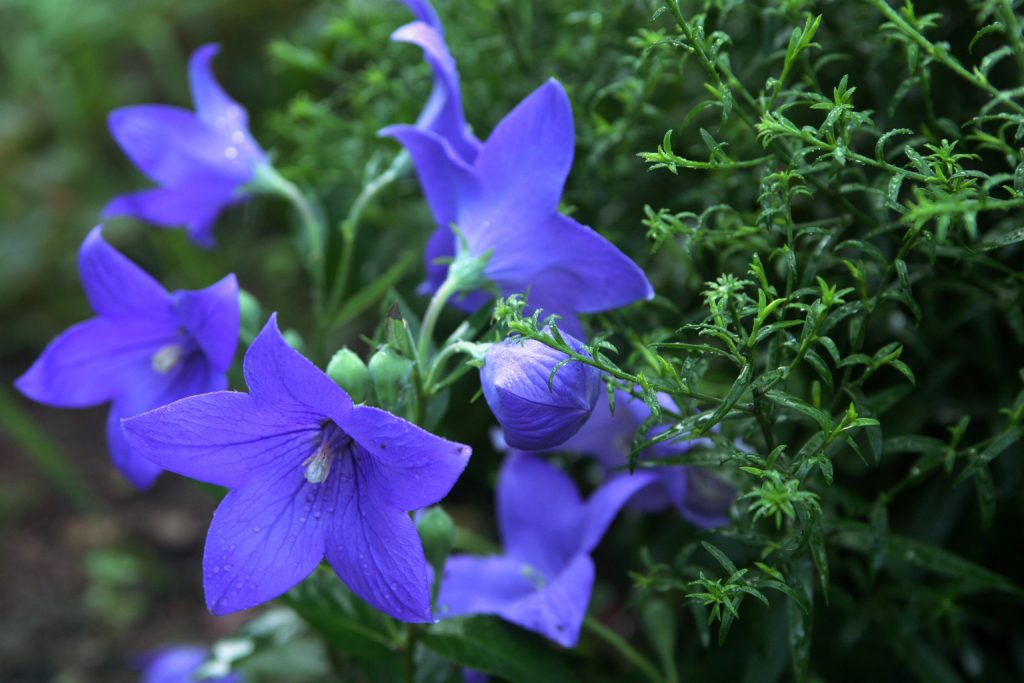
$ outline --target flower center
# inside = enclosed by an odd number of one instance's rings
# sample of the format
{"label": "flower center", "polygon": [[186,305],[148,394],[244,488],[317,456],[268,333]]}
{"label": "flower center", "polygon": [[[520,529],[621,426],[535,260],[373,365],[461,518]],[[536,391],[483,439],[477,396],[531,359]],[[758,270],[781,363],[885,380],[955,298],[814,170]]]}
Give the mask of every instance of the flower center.
{"label": "flower center", "polygon": [[341,455],[348,451],[352,443],[352,439],[342,430],[332,422],[328,421],[322,426],[319,443],[316,449],[302,464],[305,469],[305,479],[312,484],[321,484],[328,478],[333,462],[337,456]]}
{"label": "flower center", "polygon": [[533,584],[536,589],[541,590],[546,587],[547,581],[543,574],[529,564],[523,563],[520,568],[521,573],[529,582]]}
{"label": "flower center", "polygon": [[176,343],[171,343],[162,347],[155,352],[151,358],[151,366],[154,371],[160,374],[166,374],[179,364],[185,355],[185,350],[182,344]]}

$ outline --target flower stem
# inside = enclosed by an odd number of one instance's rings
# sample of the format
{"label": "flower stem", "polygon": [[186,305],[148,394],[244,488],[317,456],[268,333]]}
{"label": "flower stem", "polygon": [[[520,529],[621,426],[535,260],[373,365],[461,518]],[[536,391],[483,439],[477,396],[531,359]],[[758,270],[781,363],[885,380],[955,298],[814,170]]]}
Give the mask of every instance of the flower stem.
{"label": "flower stem", "polygon": [[640,671],[653,683],[664,683],[665,679],[654,664],[635,649],[624,639],[611,629],[602,624],[596,619],[589,615],[584,618],[584,626],[587,630],[613,647],[627,660]]}
{"label": "flower stem", "polygon": [[448,301],[459,289],[458,283],[449,270],[449,275],[431,298],[424,316],[420,331],[417,350],[417,362],[420,369],[421,376],[427,377],[427,364],[432,337],[441,312]]}

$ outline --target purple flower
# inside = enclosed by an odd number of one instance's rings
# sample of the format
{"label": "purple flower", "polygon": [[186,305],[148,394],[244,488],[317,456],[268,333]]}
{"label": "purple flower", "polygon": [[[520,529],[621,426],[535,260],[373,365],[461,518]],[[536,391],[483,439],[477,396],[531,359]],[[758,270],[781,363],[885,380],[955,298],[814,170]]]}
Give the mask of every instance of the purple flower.
{"label": "purple flower", "polygon": [[[196,683],[195,674],[202,664],[206,662],[210,655],[206,648],[195,646],[171,646],[151,653],[146,657],[147,661],[144,665],[141,683]],[[242,683],[243,679],[240,674],[230,674],[226,676],[202,679],[211,683]]]}
{"label": "purple flower", "polygon": [[190,239],[210,248],[214,243],[212,229],[217,216],[229,205],[247,197],[243,186],[253,180],[258,167],[268,164],[266,155],[249,133],[247,112],[225,93],[213,77],[210,62],[220,48],[216,45],[206,45],[194,51],[189,64],[189,79],[196,113],[174,106],[152,105],[131,106],[112,111],[108,124],[113,137],[137,167],[160,187],[117,197],[104,208],[104,216],[129,216],[165,227],[185,226]]}
{"label": "purple flower", "polygon": [[507,457],[499,478],[497,494],[498,523],[505,549],[505,555],[482,557],[458,555],[450,558],[445,568],[438,599],[439,612],[444,617],[478,613],[496,614],[504,619],[541,634],[566,647],[575,646],[591,594],[595,570],[589,554],[597,545],[622,505],[639,490],[652,483],[654,476],[648,472],[617,476],[609,480],[584,503],[572,481],[563,473],[542,459],[520,452],[511,452]]}
{"label": "purple flower", "polygon": [[[559,445],[576,433],[589,417],[597,401],[601,386],[599,370],[576,360],[560,366],[552,378],[552,371],[569,357],[536,340],[510,339],[489,347],[480,375],[484,396],[491,410],[503,428],[505,441],[512,447],[527,450],[545,450]],[[581,343],[567,333],[562,336],[577,352],[584,352]]]}
{"label": "purple flower", "polygon": [[[631,504],[649,511],[657,511],[673,506],[683,518],[703,529],[728,524],[727,512],[736,493],[733,487],[699,467],[681,465],[646,469],[657,477],[657,483],[637,496]],[[627,465],[634,435],[651,414],[644,402],[621,390],[616,392],[616,411],[612,413],[606,401],[600,401],[587,423],[583,425],[575,435],[561,445],[557,450],[575,452],[595,457],[609,471],[621,470]],[[641,461],[680,455],[696,445],[711,443],[708,439],[694,439],[688,441],[664,442],[656,444],[640,453]],[[659,400],[666,409],[677,410],[674,403],[666,394],[659,394]],[[651,435],[661,430],[655,428]]]}
{"label": "purple flower", "polygon": [[218,615],[252,607],[282,594],[308,576],[325,556],[342,580],[369,604],[401,621],[431,621],[428,572],[420,539],[407,512],[432,504],[446,495],[466,465],[471,449],[435,436],[378,408],[354,405],[342,388],[283,341],[273,315],[244,356],[244,374],[250,393],[216,392],[183,400],[123,422],[130,443],[159,465],[183,475],[231,489],[214,514],[204,552],[204,585],[208,609]]}
{"label": "purple flower", "polygon": [[[618,249],[594,231],[557,210],[573,158],[574,134],[571,106],[562,86],[552,79],[531,94],[500,122],[486,142],[480,147],[464,127],[456,70],[437,27],[418,21],[398,30],[396,38],[419,44],[435,71],[435,92],[417,125],[391,125],[380,134],[393,137],[407,148],[438,227],[426,247],[427,279],[420,291],[434,293],[448,276],[448,264],[438,262],[455,257],[479,257],[492,253],[483,274],[504,295],[529,291],[530,306],[564,317],[563,327],[579,335],[578,314],[604,311],[653,297],[653,291],[643,271]],[[491,296],[481,289],[454,303],[468,310],[476,309]],[[454,238],[453,224],[465,239],[464,247]]]}
{"label": "purple flower", "polygon": [[132,450],[123,436],[119,422],[123,419],[193,394],[223,389],[227,386],[226,374],[235,353],[239,329],[238,287],[233,274],[204,290],[167,293],[159,283],[104,241],[99,225],[88,234],[79,251],[79,273],[85,293],[97,317],[75,325],[52,341],[31,368],[14,383],[27,398],[58,407],[77,408],[112,402],[107,423],[108,444],[114,464],[137,488],[148,488],[162,469]]}

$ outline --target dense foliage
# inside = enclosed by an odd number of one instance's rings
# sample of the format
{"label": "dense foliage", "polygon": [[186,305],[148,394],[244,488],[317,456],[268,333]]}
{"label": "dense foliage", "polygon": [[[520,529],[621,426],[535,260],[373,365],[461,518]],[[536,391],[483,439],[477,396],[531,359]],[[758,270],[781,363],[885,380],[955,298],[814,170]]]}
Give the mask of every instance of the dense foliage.
{"label": "dense foliage", "polygon": [[[1024,678],[1020,536],[1024,471],[1019,456],[1024,429],[1024,227],[1024,33],[1014,0],[896,3],[889,0],[682,0],[615,2],[439,2],[447,42],[459,65],[466,116],[480,138],[550,75],[559,78],[573,103],[578,148],[561,209],[611,240],[643,267],[657,294],[652,301],[587,317],[584,346],[569,342],[514,294],[472,317],[446,310],[439,327],[456,335],[424,377],[422,328],[424,304],[413,291],[422,276],[422,250],[433,223],[400,146],[376,134],[385,125],[416,120],[432,80],[416,49],[386,39],[409,16],[399,2],[330,2],[311,7],[246,67],[245,45],[226,42],[220,81],[251,109],[253,130],[282,175],[314,197],[328,229],[322,274],[307,278],[308,243],[279,204],[259,198],[219,222],[217,252],[199,252],[178,235],[112,222],[172,283],[200,288],[231,269],[252,297],[243,301],[242,340],[251,343],[269,311],[279,310],[289,340],[323,368],[343,343],[367,360],[385,344],[400,362],[401,392],[373,395],[374,403],[475,449],[468,471],[443,506],[454,520],[456,551],[494,552],[493,491],[500,462],[473,370],[481,356],[470,337],[493,342],[514,331],[603,371],[602,402],[628,391],[652,412],[634,434],[629,469],[700,465],[737,489],[727,526],[700,532],[672,513],[623,515],[594,554],[598,579],[578,648],[566,650],[490,616],[455,618],[430,625],[402,626],[361,602],[323,570],[215,648],[211,675],[235,665],[253,680],[458,680],[462,666],[512,680],[857,680],[992,681]],[[452,541],[447,516],[437,510],[418,518],[429,561],[440,572]],[[36,311],[17,338],[40,344],[60,326]],[[591,489],[596,470],[590,461],[559,453],[551,458]],[[701,444],[665,459],[640,457],[658,444],[701,438]],[[0,301],[8,318],[32,299],[24,293]],[[280,652],[319,652],[300,667]],[[96,182],[95,210],[116,188]],[[79,233],[54,238],[73,252]],[[74,230],[96,222],[83,210]],[[77,486],[51,464],[66,489]]]}

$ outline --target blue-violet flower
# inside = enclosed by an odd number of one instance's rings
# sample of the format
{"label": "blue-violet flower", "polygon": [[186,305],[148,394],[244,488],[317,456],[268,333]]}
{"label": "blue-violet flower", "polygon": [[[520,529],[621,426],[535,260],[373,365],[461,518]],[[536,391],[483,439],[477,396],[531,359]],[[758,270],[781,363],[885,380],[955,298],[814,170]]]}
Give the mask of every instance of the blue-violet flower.
{"label": "blue-violet flower", "polygon": [[125,421],[124,429],[132,446],[163,467],[192,478],[231,489],[214,514],[204,552],[204,584],[207,606],[215,615],[250,608],[280,595],[307,577],[325,556],[343,582],[370,605],[400,620],[418,622],[431,621],[428,570],[421,543],[408,512],[435,503],[446,495],[464,469],[471,449],[445,440],[378,408],[356,405],[339,386],[284,341],[273,316],[246,352],[243,368],[249,393],[219,392],[192,397]]}
{"label": "blue-violet flower", "polygon": [[185,226],[190,239],[203,246],[214,246],[213,225],[217,217],[228,205],[246,199],[247,193],[242,187],[253,180],[259,168],[267,164],[267,156],[248,131],[248,113],[223,90],[213,76],[210,62],[220,48],[211,43],[196,50],[189,61],[189,80],[196,113],[178,107],[159,105],[139,105],[117,109],[110,114],[108,124],[113,137],[138,168],[160,187],[116,197],[104,208],[104,216],[128,216],[166,227]]}
{"label": "blue-violet flower", "polygon": [[505,551],[503,555],[484,557],[457,555],[450,557],[444,571],[438,598],[438,610],[442,618],[477,613],[495,614],[506,620],[541,634],[566,648],[576,644],[592,591],[595,569],[589,554],[597,545],[622,505],[638,491],[653,483],[653,474],[646,472],[612,477],[584,503],[571,479],[552,465],[535,456],[519,452],[509,452],[499,477],[497,495],[497,517]]}
{"label": "blue-violet flower", "polygon": [[[208,649],[196,646],[169,646],[148,654],[145,658],[142,675],[141,683],[194,683],[198,680],[194,677],[198,670],[209,658]],[[239,674],[230,674],[220,677],[202,679],[210,683],[242,683],[243,677]]]}
{"label": "blue-violet flower", "polygon": [[[491,346],[485,354],[485,364],[479,373],[486,402],[502,427],[506,443],[515,448],[527,450],[543,450],[555,447],[567,440],[587,421],[598,399],[601,386],[600,373],[597,368],[575,360],[567,360],[569,356],[538,341],[513,338]],[[563,337],[577,352],[584,353],[581,343],[570,335],[563,333]]]}
{"label": "blue-violet flower", "polygon": [[90,232],[80,248],[78,263],[82,285],[96,317],[73,326],[52,341],[31,368],[14,383],[28,398],[57,407],[77,408],[112,402],[107,424],[108,445],[114,465],[138,488],[148,488],[160,473],[162,468],[133,451],[122,435],[120,420],[190,395],[227,388],[227,372],[235,353],[239,331],[238,289],[234,274],[203,290],[168,293],[159,283],[104,241],[99,225]]}

